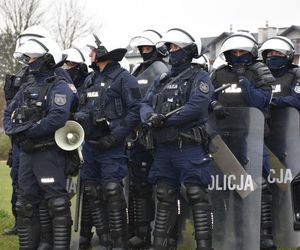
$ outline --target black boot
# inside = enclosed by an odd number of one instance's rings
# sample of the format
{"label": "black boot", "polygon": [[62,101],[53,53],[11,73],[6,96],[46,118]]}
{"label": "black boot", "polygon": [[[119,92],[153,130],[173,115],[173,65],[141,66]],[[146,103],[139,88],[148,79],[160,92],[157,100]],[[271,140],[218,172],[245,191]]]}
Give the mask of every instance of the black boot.
{"label": "black boot", "polygon": [[277,249],[275,245],[273,240],[272,227],[272,193],[270,188],[266,180],[264,179],[263,178],[262,187],[261,210],[261,231],[260,248],[264,250],[268,250]]}
{"label": "black boot", "polygon": [[84,192],[83,194],[82,207],[81,215],[80,228],[79,250],[87,250],[91,248],[91,240],[93,235],[92,230],[93,225],[91,216],[90,211],[89,204],[86,196]]}
{"label": "black boot", "polygon": [[84,184],[84,195],[86,195],[86,199],[87,199],[91,217],[92,218],[92,222],[96,229],[96,232],[99,238],[99,249],[100,247],[104,248],[108,248],[111,244],[109,236],[108,217],[107,212],[106,205],[103,200],[103,192],[102,187],[99,183],[92,181],[85,181]]}
{"label": "black boot", "polygon": [[123,189],[120,183],[116,182],[108,182],[103,184],[104,192],[104,198],[107,205],[107,209],[109,217],[109,226],[110,230],[113,249],[127,249],[128,234],[127,227],[126,201],[124,196]]}
{"label": "black boot", "polygon": [[19,241],[19,250],[28,250],[37,249],[39,241],[39,221],[38,206],[33,206],[29,201],[22,197],[18,197],[18,199],[16,203],[16,209],[18,217],[17,218],[17,222]]}
{"label": "black boot", "polygon": [[134,186],[133,204],[134,212],[134,236],[129,239],[130,248],[135,249],[148,249],[151,244],[151,228],[150,224],[153,219],[154,215],[155,207],[152,195],[153,195],[153,191],[152,184],[145,182],[137,182]]}
{"label": "black boot", "polygon": [[48,201],[44,200],[45,201],[42,201],[39,207],[40,229],[40,241],[39,245],[38,250],[52,250],[52,244],[53,240],[52,235],[52,223],[48,208]]}
{"label": "black boot", "polygon": [[204,188],[197,184],[188,183],[186,186],[186,192],[189,199],[189,202],[192,207],[193,220],[194,224],[195,232],[195,238],[197,247],[196,250],[212,250],[212,218],[211,213],[212,209],[209,200],[207,192]]}
{"label": "black boot", "polygon": [[165,183],[160,182],[157,186],[156,194],[157,200],[157,206],[155,218],[155,224],[153,234],[153,238],[152,249],[161,250],[167,250],[168,248],[170,234],[173,229],[176,222],[177,210],[177,195],[173,187]]}
{"label": "black boot", "polygon": [[17,218],[18,217],[14,216],[15,222],[13,227],[12,228],[8,228],[4,229],[3,233],[1,234],[4,235],[16,235],[18,234],[17,227]]}
{"label": "black boot", "polygon": [[72,224],[70,206],[70,202],[68,198],[69,197],[60,197],[56,198],[53,198],[48,201],[49,212],[51,216],[52,220],[53,240],[53,250],[69,250],[70,248],[71,228]]}

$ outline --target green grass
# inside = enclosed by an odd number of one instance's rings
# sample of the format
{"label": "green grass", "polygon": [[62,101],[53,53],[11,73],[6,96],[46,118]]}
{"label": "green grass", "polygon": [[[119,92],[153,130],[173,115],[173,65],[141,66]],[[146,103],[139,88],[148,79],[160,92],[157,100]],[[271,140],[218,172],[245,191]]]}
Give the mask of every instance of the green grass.
{"label": "green grass", "polygon": [[18,248],[18,237],[16,236],[3,236],[2,233],[5,228],[9,228],[13,226],[14,222],[14,220],[11,211],[11,206],[10,199],[12,190],[11,183],[11,179],[9,175],[10,171],[10,169],[6,166],[4,162],[0,162],[0,191],[1,189],[0,196],[0,249],[3,250],[17,250]]}

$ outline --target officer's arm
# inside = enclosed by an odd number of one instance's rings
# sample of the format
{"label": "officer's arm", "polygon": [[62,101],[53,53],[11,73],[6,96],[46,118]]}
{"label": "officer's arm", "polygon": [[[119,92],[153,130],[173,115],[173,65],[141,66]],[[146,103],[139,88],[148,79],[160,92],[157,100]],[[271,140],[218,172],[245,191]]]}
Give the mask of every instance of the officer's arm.
{"label": "officer's arm", "polygon": [[160,82],[160,78],[158,76],[148,89],[144,97],[141,102],[140,111],[140,117],[142,122],[145,122],[149,116],[149,114],[154,113],[154,111],[152,107],[152,101],[153,97],[157,92],[158,91]]}
{"label": "officer's arm", "polygon": [[140,121],[139,114],[141,96],[139,88],[138,83],[135,77],[129,75],[123,78],[122,81],[123,81],[122,88],[122,99],[125,107],[122,107],[125,109],[126,115],[123,119],[122,123],[121,121],[122,126],[115,127],[111,132],[112,135],[118,140],[123,140],[132,130],[139,122]]}
{"label": "officer's arm", "polygon": [[276,97],[272,100],[272,104],[273,103],[277,106],[285,107],[288,106],[294,107],[298,109],[300,108],[300,84],[298,83],[293,83],[290,88],[291,94],[287,96],[284,96]]}
{"label": "officer's arm", "polygon": [[14,111],[18,106],[18,104],[21,98],[21,93],[19,90],[12,100],[9,105],[5,108],[4,113],[3,122],[3,126],[5,131],[11,130],[12,126],[12,115]]}
{"label": "officer's arm", "polygon": [[258,87],[254,84],[253,84],[245,77],[240,77],[239,79],[239,83],[241,87],[242,91],[242,94],[247,104],[251,107],[255,107],[261,109],[265,107],[270,102],[271,94],[272,90],[271,85],[265,85]]}
{"label": "officer's arm", "polygon": [[167,119],[166,118],[165,126],[178,126],[183,125],[196,120],[202,119],[206,120],[208,115],[208,109],[209,105],[214,89],[208,74],[203,71],[197,75],[193,83],[190,95],[188,100],[183,107],[179,112],[174,114]]}
{"label": "officer's arm", "polygon": [[53,134],[56,130],[64,126],[66,122],[70,116],[70,110],[72,102],[73,102],[74,94],[67,84],[63,81],[60,81],[51,88],[48,95],[48,107],[46,115],[38,122],[37,122],[35,126],[28,131],[27,135],[32,138],[37,137],[45,136]]}

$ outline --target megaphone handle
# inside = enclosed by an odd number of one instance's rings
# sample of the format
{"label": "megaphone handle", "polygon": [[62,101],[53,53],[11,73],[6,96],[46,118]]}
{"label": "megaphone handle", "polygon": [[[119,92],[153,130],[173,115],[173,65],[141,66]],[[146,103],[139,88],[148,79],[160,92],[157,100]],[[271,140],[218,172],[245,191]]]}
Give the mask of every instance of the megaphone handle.
{"label": "megaphone handle", "polygon": [[78,155],[81,163],[83,163],[84,162],[82,152],[82,146],[79,146],[77,149]]}
{"label": "megaphone handle", "polygon": [[78,172],[77,184],[77,188],[76,205],[75,210],[74,227],[74,231],[76,232],[78,231],[79,217],[81,202],[81,187],[80,172],[80,168]]}

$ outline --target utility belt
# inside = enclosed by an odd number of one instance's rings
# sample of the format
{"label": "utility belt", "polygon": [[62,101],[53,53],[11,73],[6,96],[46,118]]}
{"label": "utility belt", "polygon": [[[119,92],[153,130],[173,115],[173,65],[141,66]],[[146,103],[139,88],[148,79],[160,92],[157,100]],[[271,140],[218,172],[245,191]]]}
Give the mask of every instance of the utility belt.
{"label": "utility belt", "polygon": [[46,151],[46,150],[58,147],[54,140],[45,142],[35,142],[34,140],[30,139],[26,139],[19,142],[18,145],[23,152],[27,153],[31,153],[39,151]]}
{"label": "utility belt", "polygon": [[204,146],[205,150],[209,148],[208,147],[210,140],[209,136],[204,126],[199,126],[186,130],[182,131],[178,128],[174,127],[170,127],[156,130],[154,128],[153,133],[153,135],[155,143],[156,144],[167,144],[179,142],[179,147],[181,147],[183,143],[200,144]]}

